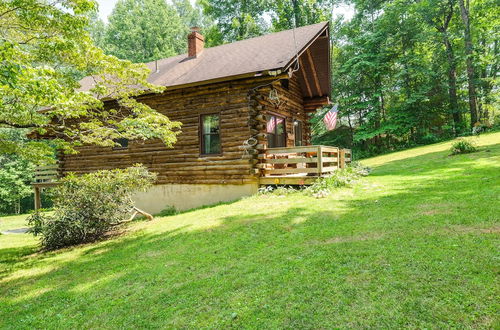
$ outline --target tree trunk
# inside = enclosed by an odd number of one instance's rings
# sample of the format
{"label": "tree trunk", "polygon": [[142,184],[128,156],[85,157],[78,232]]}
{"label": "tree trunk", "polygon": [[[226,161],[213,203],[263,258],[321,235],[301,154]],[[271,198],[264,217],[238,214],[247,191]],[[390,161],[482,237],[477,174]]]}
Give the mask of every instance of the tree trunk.
{"label": "tree trunk", "polygon": [[445,31],[443,34],[443,41],[446,48],[446,52],[448,61],[448,88],[450,108],[450,112],[453,118],[455,135],[459,134],[459,128],[461,125],[461,119],[460,112],[458,108],[457,88],[456,77],[456,63],[454,54],[452,46],[449,40],[448,36]]}
{"label": "tree trunk", "polygon": [[470,27],[470,23],[469,0],[459,0],[459,4],[461,12],[461,15],[464,26],[464,36],[466,56],[467,77],[468,81],[469,107],[471,118],[471,128],[476,124],[478,120],[476,99],[475,76],[473,58],[473,46]]}

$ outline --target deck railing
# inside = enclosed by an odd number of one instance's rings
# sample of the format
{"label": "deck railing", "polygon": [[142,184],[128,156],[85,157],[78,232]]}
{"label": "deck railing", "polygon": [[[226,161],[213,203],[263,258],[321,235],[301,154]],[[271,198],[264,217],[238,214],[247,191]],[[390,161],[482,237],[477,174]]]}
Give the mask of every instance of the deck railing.
{"label": "deck railing", "polygon": [[351,150],[327,146],[317,145],[313,146],[286,147],[280,148],[270,148],[265,150],[261,158],[261,168],[263,177],[284,176],[312,176],[321,177],[329,174],[339,168],[344,168],[347,164],[351,162]]}
{"label": "deck railing", "polygon": [[34,202],[35,210],[42,208],[41,201],[41,193],[44,188],[52,187],[58,184],[59,174],[59,166],[56,162],[56,164],[44,166],[39,166],[35,168],[34,182],[32,184],[34,191]]}
{"label": "deck railing", "polygon": [[56,182],[59,178],[59,165],[57,164],[51,164],[53,165],[40,166],[36,167],[35,170],[35,174],[34,183],[49,183]]}

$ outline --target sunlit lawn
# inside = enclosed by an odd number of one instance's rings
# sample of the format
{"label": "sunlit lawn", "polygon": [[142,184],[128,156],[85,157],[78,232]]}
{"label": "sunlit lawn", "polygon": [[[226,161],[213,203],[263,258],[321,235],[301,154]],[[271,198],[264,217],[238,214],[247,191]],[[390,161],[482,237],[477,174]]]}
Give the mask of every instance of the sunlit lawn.
{"label": "sunlit lawn", "polygon": [[[500,230],[500,132],[479,137],[480,152],[468,155],[448,156],[449,142],[382,156],[364,161],[375,170],[353,187],[339,190],[333,196],[323,199],[295,195],[284,197],[255,196],[240,201],[130,225],[125,234],[107,241],[49,253],[37,253],[36,241],[27,234],[0,235],[0,328],[86,328],[229,327],[260,328],[404,327],[425,328],[463,327],[499,327],[498,317],[500,292],[498,283]],[[26,226],[20,217],[0,218],[0,230]]]}

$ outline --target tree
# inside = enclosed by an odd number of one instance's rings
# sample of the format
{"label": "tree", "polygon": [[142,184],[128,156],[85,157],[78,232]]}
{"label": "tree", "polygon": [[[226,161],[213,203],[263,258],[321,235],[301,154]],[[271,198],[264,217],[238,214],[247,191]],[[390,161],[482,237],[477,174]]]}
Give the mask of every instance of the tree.
{"label": "tree", "polygon": [[219,45],[224,42],[222,33],[212,18],[203,14],[203,9],[197,1],[193,6],[190,0],[173,0],[172,4],[180,17],[185,27],[197,27],[201,28],[201,32],[205,40],[205,47],[210,47]]}
{"label": "tree", "polygon": [[[14,154],[9,155],[5,154],[0,154],[0,213],[21,213],[21,200],[29,196],[32,192],[31,183],[33,180],[33,173],[34,167],[33,163]],[[4,136],[9,136],[11,140],[21,143],[25,140],[23,132],[19,130],[0,128],[0,133]]]}
{"label": "tree", "polygon": [[0,155],[0,212],[10,213],[12,212],[18,214],[21,212],[21,200],[32,193],[31,185],[34,168],[32,164],[25,160],[14,157],[8,157],[4,155]]}
{"label": "tree", "polygon": [[272,23],[273,29],[279,31],[312,24],[330,20],[331,16],[332,6],[335,1],[329,0],[277,0],[275,1],[271,1],[270,8],[272,15]]}
{"label": "tree", "polygon": [[[55,0],[49,3],[41,0],[14,0],[0,2],[0,93],[0,127],[15,129],[29,129],[32,135],[54,138],[55,146],[65,152],[74,152],[74,147],[83,144],[92,144],[102,146],[114,146],[118,137],[132,140],[158,138],[170,147],[175,142],[180,123],[171,121],[165,116],[137,101],[136,97],[146,92],[161,92],[163,88],[147,83],[149,71],[143,64],[135,64],[107,55],[94,45],[87,30],[89,23],[89,14],[96,10],[95,2],[88,0]],[[30,141],[19,143],[0,131],[0,153],[17,154],[29,159],[49,161],[53,159],[52,150],[49,145],[40,141]],[[86,75],[94,84],[90,92],[78,91],[78,80]],[[112,98],[117,101],[107,109],[103,107],[103,98]]]}
{"label": "tree", "polygon": [[173,0],[172,5],[176,10],[184,25],[188,27],[198,27],[202,28],[208,26],[212,24],[211,20],[207,17],[203,15],[203,10],[197,3],[193,6],[190,0]]}
{"label": "tree", "polygon": [[126,59],[136,63],[142,63],[172,56],[186,52],[187,45],[186,40],[189,31],[188,26],[184,25],[175,8],[167,3],[165,0],[119,0],[109,17],[109,23],[106,29],[106,38],[102,47],[107,53],[122,59]]}
{"label": "tree", "polygon": [[98,47],[103,48],[105,47],[106,30],[106,26],[105,24],[100,18],[97,14],[97,12],[93,12],[89,13],[89,24],[87,28],[93,41]]}
{"label": "tree", "polygon": [[473,45],[471,33],[470,14],[470,4],[469,0],[458,0],[460,8],[461,17],[464,25],[464,40],[466,56],[467,77],[468,81],[468,91],[469,105],[471,128],[478,122],[476,91],[476,87],[474,63]]}
{"label": "tree", "polygon": [[478,116],[480,121],[487,124],[494,120],[495,112],[498,116],[499,102],[498,79],[498,71],[500,67],[499,41],[500,39],[500,8],[496,0],[477,0],[471,3],[472,7],[471,12],[472,19],[471,20],[474,24],[473,36],[477,41],[475,47],[477,53],[475,64],[477,75],[477,79],[478,89],[477,94]]}
{"label": "tree", "polygon": [[447,63],[447,75],[449,106],[449,111],[453,119],[455,135],[458,135],[462,130],[462,123],[461,112],[458,105],[457,86],[457,60],[452,39],[450,35],[450,26],[455,10],[456,0],[433,0],[429,1],[422,1],[422,6],[418,8],[421,13],[422,18],[440,34],[440,43],[442,43],[445,48]]}
{"label": "tree", "polygon": [[[444,71],[439,68],[446,66],[446,57],[442,57],[433,44],[435,37],[434,27],[422,19],[422,4],[411,0],[394,1],[390,0],[380,1],[354,0],[356,13],[350,22],[334,21],[332,37],[333,45],[332,78],[332,101],[339,104],[340,121],[342,129],[325,134],[322,139],[333,141],[335,135],[345,135],[345,128],[349,128],[352,141],[346,145],[362,151],[366,155],[427,141],[434,142],[437,134],[444,137],[451,129],[445,128],[450,117],[443,81]],[[316,138],[314,143],[323,143]]]}
{"label": "tree", "polygon": [[269,5],[267,0],[200,0],[200,3],[203,8],[204,14],[215,20],[219,31],[220,31],[221,42],[230,42],[249,38],[261,35],[269,29],[263,16]]}

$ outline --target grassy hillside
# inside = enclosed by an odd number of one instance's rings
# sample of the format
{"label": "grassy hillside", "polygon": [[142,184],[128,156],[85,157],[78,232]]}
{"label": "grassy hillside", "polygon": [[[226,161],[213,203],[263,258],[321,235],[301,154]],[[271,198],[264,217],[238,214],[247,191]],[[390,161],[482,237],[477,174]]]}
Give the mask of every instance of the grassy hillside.
{"label": "grassy hillside", "polygon": [[[125,234],[104,242],[48,253],[37,253],[36,241],[26,234],[0,235],[0,328],[62,328],[228,327],[265,328],[398,327],[440,328],[445,327],[498,327],[499,294],[498,277],[498,248],[500,241],[500,132],[479,137],[480,152],[468,155],[448,156],[450,143],[443,143],[382,156],[363,161],[375,170],[352,188],[340,189],[329,198],[319,199],[297,195],[283,197],[256,196],[232,203],[187,212],[174,216],[130,224]],[[22,226],[20,217],[0,219],[0,230]]]}

